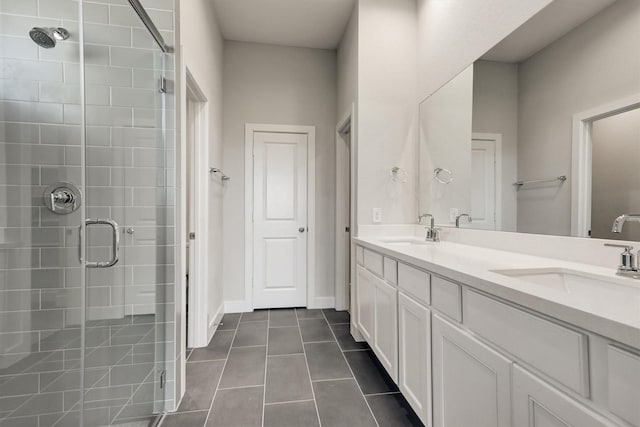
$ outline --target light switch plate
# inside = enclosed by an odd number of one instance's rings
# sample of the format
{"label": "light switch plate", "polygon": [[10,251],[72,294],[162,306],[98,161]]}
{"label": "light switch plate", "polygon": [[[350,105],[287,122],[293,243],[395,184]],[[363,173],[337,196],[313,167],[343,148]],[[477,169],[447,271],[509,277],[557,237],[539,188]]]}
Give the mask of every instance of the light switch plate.
{"label": "light switch plate", "polygon": [[382,208],[373,208],[372,213],[372,222],[375,223],[381,223],[382,221]]}
{"label": "light switch plate", "polygon": [[450,213],[449,222],[451,223],[455,223],[456,219],[456,218],[459,214],[459,208],[450,208]]}

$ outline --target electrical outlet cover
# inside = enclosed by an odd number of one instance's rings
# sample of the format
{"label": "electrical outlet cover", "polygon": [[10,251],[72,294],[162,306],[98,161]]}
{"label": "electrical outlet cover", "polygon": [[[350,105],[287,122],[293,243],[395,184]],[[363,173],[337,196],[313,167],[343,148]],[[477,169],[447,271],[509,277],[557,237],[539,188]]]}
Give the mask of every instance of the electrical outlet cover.
{"label": "electrical outlet cover", "polygon": [[381,223],[382,221],[382,208],[373,208],[372,215],[372,219],[373,223]]}

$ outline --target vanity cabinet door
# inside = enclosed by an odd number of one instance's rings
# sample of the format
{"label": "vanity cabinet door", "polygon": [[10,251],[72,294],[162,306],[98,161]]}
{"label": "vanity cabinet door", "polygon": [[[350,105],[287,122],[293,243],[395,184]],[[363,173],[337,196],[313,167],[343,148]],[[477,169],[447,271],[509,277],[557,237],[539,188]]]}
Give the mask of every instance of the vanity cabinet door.
{"label": "vanity cabinet door", "polygon": [[397,383],[398,376],[397,365],[398,343],[397,336],[397,289],[385,282],[385,281],[374,276],[374,302],[375,306],[374,317],[374,330],[373,349],[378,358],[389,374],[392,379]]}
{"label": "vanity cabinet door", "polygon": [[[434,314],[432,331],[433,337],[433,401],[434,427],[511,427],[511,370],[512,362],[474,338],[472,335]],[[522,427],[525,425],[515,422],[514,426]]]}
{"label": "vanity cabinet door", "polygon": [[371,344],[373,336],[374,324],[374,289],[373,276],[364,267],[358,266],[357,268],[356,287],[357,309],[357,326],[363,338]]}
{"label": "vanity cabinet door", "polygon": [[513,377],[513,404],[514,426],[521,427],[611,427],[616,425],[558,390],[556,388],[518,366],[514,364]]}
{"label": "vanity cabinet door", "polygon": [[431,317],[429,309],[400,292],[398,299],[399,337],[399,376],[398,383],[400,390],[420,419],[427,426],[431,426],[431,330]]}

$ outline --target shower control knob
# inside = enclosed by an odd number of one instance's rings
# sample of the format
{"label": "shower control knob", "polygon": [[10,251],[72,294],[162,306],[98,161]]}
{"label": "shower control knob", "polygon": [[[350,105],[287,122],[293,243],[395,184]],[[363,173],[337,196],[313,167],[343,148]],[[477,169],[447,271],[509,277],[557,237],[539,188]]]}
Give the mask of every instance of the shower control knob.
{"label": "shower control knob", "polygon": [[48,186],[44,193],[43,198],[45,206],[54,213],[60,215],[72,213],[80,207],[82,196],[80,190],[73,184],[66,182],[59,182]]}
{"label": "shower control knob", "polygon": [[125,232],[130,235],[133,235],[135,233],[135,229],[131,227],[127,227],[129,228],[126,228]]}

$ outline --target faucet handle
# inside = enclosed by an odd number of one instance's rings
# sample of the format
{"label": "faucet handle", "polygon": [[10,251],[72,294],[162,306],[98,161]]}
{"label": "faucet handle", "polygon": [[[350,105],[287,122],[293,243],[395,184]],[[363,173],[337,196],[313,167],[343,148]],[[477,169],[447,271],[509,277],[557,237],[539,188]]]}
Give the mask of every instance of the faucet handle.
{"label": "faucet handle", "polygon": [[620,255],[621,257],[620,266],[619,264],[618,270],[622,272],[637,271],[635,261],[635,256],[631,251],[633,250],[633,246],[626,245],[622,244],[613,244],[605,243],[603,246],[621,248],[625,251]]}

